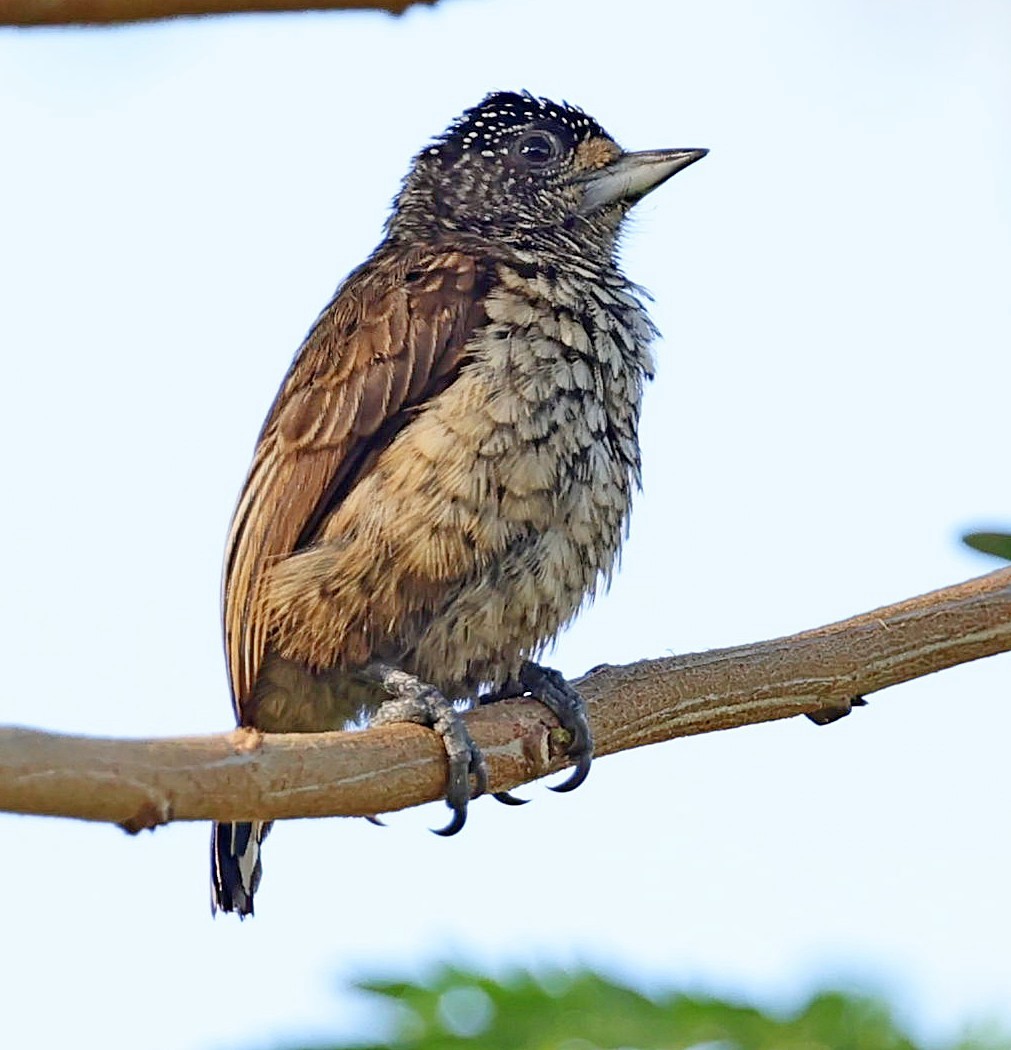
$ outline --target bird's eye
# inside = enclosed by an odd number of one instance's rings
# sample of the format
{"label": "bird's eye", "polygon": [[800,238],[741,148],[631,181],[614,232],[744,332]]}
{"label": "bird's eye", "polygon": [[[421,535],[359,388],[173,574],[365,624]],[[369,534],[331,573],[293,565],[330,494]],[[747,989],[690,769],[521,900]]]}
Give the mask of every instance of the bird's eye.
{"label": "bird's eye", "polygon": [[543,167],[555,160],[561,154],[561,145],[556,136],[549,132],[541,130],[528,132],[520,137],[514,145],[514,154],[532,167]]}

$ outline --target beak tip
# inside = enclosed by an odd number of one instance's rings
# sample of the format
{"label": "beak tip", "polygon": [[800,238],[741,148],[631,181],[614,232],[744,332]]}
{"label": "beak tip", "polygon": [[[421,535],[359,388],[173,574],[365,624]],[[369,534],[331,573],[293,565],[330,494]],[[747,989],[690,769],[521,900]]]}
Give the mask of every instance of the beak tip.
{"label": "beak tip", "polygon": [[675,174],[707,155],[709,150],[705,148],[689,149],[665,149],[622,154],[615,162],[589,176],[586,180],[586,189],[581,210],[584,214],[603,205],[624,201],[630,206],[665,182]]}

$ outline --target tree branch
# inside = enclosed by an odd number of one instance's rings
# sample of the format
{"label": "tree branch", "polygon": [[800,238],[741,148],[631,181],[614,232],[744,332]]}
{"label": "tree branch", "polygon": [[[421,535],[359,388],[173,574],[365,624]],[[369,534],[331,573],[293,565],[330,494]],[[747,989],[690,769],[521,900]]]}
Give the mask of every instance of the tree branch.
{"label": "tree branch", "polygon": [[341,9],[380,10],[400,15],[410,7],[421,4],[434,4],[436,0],[308,0],[0,0],[0,25],[18,25],[22,26],[125,23],[183,16]]}
{"label": "tree branch", "polygon": [[[375,814],[439,799],[444,789],[445,756],[433,733],[415,726],[397,725],[350,733],[260,735],[247,729],[209,737],[134,741],[67,736],[18,728],[0,729],[0,810],[115,822],[133,831],[172,820],[261,819]],[[596,668],[575,684],[587,699],[599,756],[689,734],[694,734],[805,714],[845,713],[851,699],[952,666],[1011,649],[1011,568],[817,629],[766,642],[615,667]],[[508,789],[563,767],[565,736],[538,702],[521,700],[503,702],[468,713],[468,726],[487,758],[492,791]]]}

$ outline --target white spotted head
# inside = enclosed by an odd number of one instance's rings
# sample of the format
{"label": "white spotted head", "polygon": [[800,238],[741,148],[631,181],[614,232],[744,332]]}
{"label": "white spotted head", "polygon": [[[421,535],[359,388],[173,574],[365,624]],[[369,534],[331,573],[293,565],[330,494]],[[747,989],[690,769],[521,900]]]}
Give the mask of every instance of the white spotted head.
{"label": "white spotted head", "polygon": [[[465,112],[417,156],[398,196],[387,227],[390,237],[401,239],[463,234],[491,242],[523,247],[543,246],[551,238],[568,250],[585,248],[610,255],[621,220],[635,201],[670,175],[654,176],[658,158],[676,151],[656,151],[651,154],[625,154],[597,121],[576,107],[525,93],[495,92]],[[646,176],[631,159],[653,157],[653,167]],[[671,168],[669,175],[692,161]]]}
{"label": "white spotted head", "polygon": [[478,153],[482,158],[519,168],[527,167],[530,173],[565,167],[571,161],[578,145],[592,138],[613,141],[595,120],[576,107],[536,97],[528,93],[497,92],[489,95],[478,105],[468,110],[421,155],[436,159],[444,168],[453,166],[466,153]]}

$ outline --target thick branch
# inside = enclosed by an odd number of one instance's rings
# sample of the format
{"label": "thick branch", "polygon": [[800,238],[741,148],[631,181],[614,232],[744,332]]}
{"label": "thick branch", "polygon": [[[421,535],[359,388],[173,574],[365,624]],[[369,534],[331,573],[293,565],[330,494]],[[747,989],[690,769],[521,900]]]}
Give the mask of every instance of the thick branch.
{"label": "thick branch", "polygon": [[[65,736],[17,728],[0,729],[0,810],[116,822],[133,829],[173,820],[304,817],[373,814],[407,807],[442,797],[445,765],[441,746],[431,732],[407,724],[353,733],[259,735],[245,731],[200,738],[128,741]],[[1004,570],[812,631],[752,645],[593,670],[576,684],[588,701],[599,756],[681,736],[806,714],[846,710],[851,699],[952,666],[1011,649],[1011,569]],[[485,750],[493,790],[508,789],[564,766],[564,737],[538,702],[505,701],[467,714],[474,740]]]}
{"label": "thick branch", "polygon": [[316,0],[1,0],[0,5],[0,25],[30,26],[68,24],[97,24],[119,23],[198,15],[339,9],[380,10],[399,15],[415,4],[433,4],[435,0]]}

